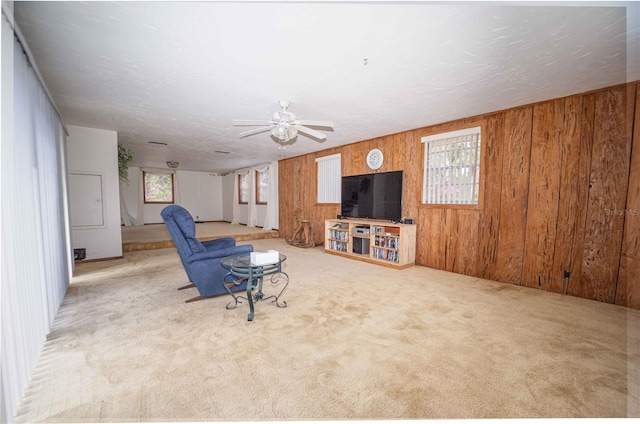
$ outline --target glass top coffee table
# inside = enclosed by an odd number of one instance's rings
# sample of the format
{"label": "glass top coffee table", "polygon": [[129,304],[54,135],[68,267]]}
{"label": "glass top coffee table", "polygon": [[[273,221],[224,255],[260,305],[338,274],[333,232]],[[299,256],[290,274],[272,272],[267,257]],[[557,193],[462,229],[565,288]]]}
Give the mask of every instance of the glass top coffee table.
{"label": "glass top coffee table", "polygon": [[[231,302],[226,305],[226,309],[235,309],[242,299],[248,300],[250,308],[248,317],[248,321],[252,321],[254,317],[254,303],[270,299],[279,307],[283,308],[287,306],[286,301],[280,301],[280,297],[288,285],[289,281],[288,275],[282,271],[282,264],[286,259],[285,255],[279,253],[279,260],[275,263],[263,265],[251,265],[250,253],[243,254],[226,257],[221,260],[221,265],[229,271],[224,277],[223,282],[226,290],[233,297],[234,302],[231,307]],[[281,287],[277,295],[272,295],[265,297],[263,290],[264,277],[269,277],[268,280],[269,285],[274,287],[276,292]],[[238,296],[231,291],[231,287],[241,285],[246,280],[247,282],[246,297]]]}

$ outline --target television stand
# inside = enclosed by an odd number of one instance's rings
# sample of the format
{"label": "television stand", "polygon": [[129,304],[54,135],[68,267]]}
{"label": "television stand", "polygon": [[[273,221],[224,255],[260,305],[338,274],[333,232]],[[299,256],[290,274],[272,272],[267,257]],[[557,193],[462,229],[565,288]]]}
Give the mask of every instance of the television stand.
{"label": "television stand", "polygon": [[340,219],[330,219],[325,221],[325,252],[363,261],[399,269],[410,267],[415,264],[416,239],[416,225],[410,224],[391,223],[387,221]]}

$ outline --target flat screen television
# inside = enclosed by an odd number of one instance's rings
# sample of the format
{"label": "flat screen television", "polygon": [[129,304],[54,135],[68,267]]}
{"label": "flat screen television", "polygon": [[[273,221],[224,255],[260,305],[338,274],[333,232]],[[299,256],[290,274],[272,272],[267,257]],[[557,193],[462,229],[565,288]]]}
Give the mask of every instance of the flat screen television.
{"label": "flat screen television", "polygon": [[391,171],[393,172],[375,173],[342,177],[341,186],[341,215],[347,218],[363,218],[396,221],[400,221],[402,217],[402,205],[403,171]]}

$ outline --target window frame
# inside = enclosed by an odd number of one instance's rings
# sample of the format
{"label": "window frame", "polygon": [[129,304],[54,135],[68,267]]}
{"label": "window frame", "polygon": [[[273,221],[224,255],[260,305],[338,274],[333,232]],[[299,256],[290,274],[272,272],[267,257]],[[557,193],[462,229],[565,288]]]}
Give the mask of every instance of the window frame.
{"label": "window frame", "polygon": [[[269,179],[269,175],[268,171],[264,171],[264,172],[255,170],[255,197],[257,205],[268,205],[268,199]],[[265,199],[262,199],[262,196],[260,194],[260,176],[261,174],[265,175],[267,180],[267,193],[265,193]]]}
{"label": "window frame", "polygon": [[[175,181],[173,173],[167,174],[162,174],[144,171],[143,172],[143,178],[142,182],[143,188],[143,204],[175,204]],[[147,174],[152,175],[169,175],[171,178],[171,201],[159,201],[147,200],[147,187],[146,178]]]}
{"label": "window frame", "polygon": [[[249,173],[245,173],[243,174],[238,174],[238,204],[243,205],[248,205],[249,201],[250,192],[249,177]],[[247,196],[246,200],[243,200],[243,179],[246,178],[247,186],[246,194]]]}
{"label": "window frame", "polygon": [[[486,147],[487,143],[486,126],[485,121],[460,124],[445,128],[432,129],[419,135],[417,138],[421,144],[421,149],[422,159],[419,201],[420,208],[431,209],[450,209],[473,210],[484,210],[484,204],[485,177],[486,169],[485,165],[486,161]],[[426,160],[425,153],[427,143],[423,141],[424,138],[433,136],[471,129],[476,127],[480,127],[480,145],[479,160],[478,183],[478,200],[477,204],[452,203],[424,203],[425,177],[426,171]]]}

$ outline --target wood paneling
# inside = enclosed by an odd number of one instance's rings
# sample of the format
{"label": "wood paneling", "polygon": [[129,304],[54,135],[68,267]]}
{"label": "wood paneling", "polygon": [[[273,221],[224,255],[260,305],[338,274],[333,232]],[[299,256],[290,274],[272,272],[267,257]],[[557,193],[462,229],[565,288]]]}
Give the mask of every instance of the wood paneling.
{"label": "wood paneling", "polygon": [[582,104],[580,144],[580,157],[576,187],[577,192],[575,196],[577,206],[573,238],[571,245],[571,253],[570,278],[564,280],[565,288],[564,293],[575,295],[576,291],[576,287],[580,287],[582,272],[583,250],[586,228],[587,208],[587,204],[589,192],[589,183],[591,167],[591,161],[593,150],[593,130],[595,111],[595,94],[583,95]]}
{"label": "wood paneling", "polygon": [[[525,224],[527,215],[527,202],[529,182],[530,155],[531,149],[531,132],[533,120],[533,106],[506,111],[505,116],[505,127],[503,139],[503,167],[501,183],[500,215],[497,253],[494,277],[497,281],[521,285],[524,257]],[[497,180],[486,184],[498,184]]]}
{"label": "wood paneling", "polygon": [[[550,285],[555,292],[567,293],[570,281],[579,282],[580,272],[576,270],[576,265],[582,262],[582,250],[575,247],[581,245],[585,235],[579,229],[584,228],[586,196],[588,191],[584,189],[588,184],[588,178],[582,170],[588,170],[590,166],[592,130],[583,124],[593,119],[593,96],[573,96],[565,100],[564,107],[564,122],[561,138],[561,146],[562,167],[560,177],[560,185],[557,226],[555,241],[555,250]],[[575,243],[576,238],[580,239],[579,244]],[[585,109],[585,101],[590,105]]]}
{"label": "wood paneling", "polygon": [[442,209],[429,209],[421,208],[417,222],[417,239],[416,262],[425,266],[438,269],[445,269],[446,257],[444,252],[446,251],[446,229],[444,224],[447,220],[447,215],[452,210]]}
{"label": "wood paneling", "polygon": [[295,196],[289,189],[289,184],[293,177],[293,168],[295,161],[294,159],[286,159],[278,162],[279,198],[279,223],[278,227],[281,237],[287,239],[293,234],[294,228],[293,216]]}
{"label": "wood paneling", "polygon": [[570,287],[575,290],[570,294],[610,303],[614,301],[618,273],[625,216],[623,212],[626,206],[629,174],[632,120],[629,108],[635,102],[627,102],[627,90],[623,87],[603,91],[596,93],[593,146],[583,252],[582,274],[579,285]]}
{"label": "wood paneling", "polygon": [[563,109],[564,99],[540,104],[534,106],[529,184],[529,191],[527,205],[527,217],[525,231],[525,253],[523,266],[522,285],[530,287],[535,287],[558,292],[557,288],[552,286],[552,269],[555,252],[555,243],[558,214],[558,204],[560,181],[560,172],[562,161],[562,151],[560,143],[560,138],[563,122]]}
{"label": "wood paneling", "polygon": [[[461,233],[458,223],[459,210],[455,209],[446,210],[444,217],[444,220],[437,224],[445,229],[442,234],[442,244],[444,256],[444,270],[451,272],[455,272],[456,266],[456,262],[459,258],[459,254],[460,250],[459,246]],[[435,255],[442,254],[439,252],[435,252]]]}
{"label": "wood paneling", "polygon": [[[635,108],[634,131],[627,201],[625,212],[625,220],[620,267],[616,292],[615,303],[619,305],[640,309],[640,262],[640,106],[640,86],[635,86],[636,93]],[[633,97],[629,92],[628,101]]]}
{"label": "wood paneling", "polygon": [[483,278],[495,279],[498,248],[498,243],[501,201],[501,185],[494,182],[501,181],[503,161],[503,149],[502,136],[504,132],[504,113],[488,117],[485,127],[485,155],[482,162],[484,177],[483,201],[484,205],[481,214],[477,216],[479,229],[476,265],[475,273],[463,272],[469,275],[476,275]]}
{"label": "wood paneling", "polygon": [[[391,170],[402,170],[405,163],[406,163],[405,156],[405,145],[406,133],[402,133],[393,135],[393,147],[391,157],[389,161]],[[387,161],[387,159],[384,160]]]}
{"label": "wood paneling", "polygon": [[[280,232],[283,237],[289,237],[295,229],[293,211],[299,207],[311,221],[316,243],[323,241],[322,225],[325,219],[333,219],[340,211],[339,204],[316,204],[316,157],[341,152],[343,176],[371,172],[366,164],[366,155],[372,147],[382,149],[385,159],[380,171],[404,170],[403,215],[414,219],[417,225],[416,263],[424,266],[608,302],[640,308],[640,127],[636,83],[634,83],[473,117],[367,140],[313,154],[280,161]],[[478,208],[422,206],[423,154],[421,136],[458,129],[483,121],[483,198]]]}
{"label": "wood paneling", "polygon": [[455,254],[456,259],[452,271],[457,273],[474,276],[478,275],[477,272],[478,250],[479,242],[479,228],[481,213],[476,210],[466,210],[457,210],[457,250]]}
{"label": "wood paneling", "polygon": [[423,164],[423,147],[421,141],[413,131],[404,133],[404,145],[400,147],[403,149],[404,164],[398,164],[398,169],[403,169],[403,203],[402,207],[405,217],[411,218],[418,222],[419,212],[419,206],[422,192]]}

